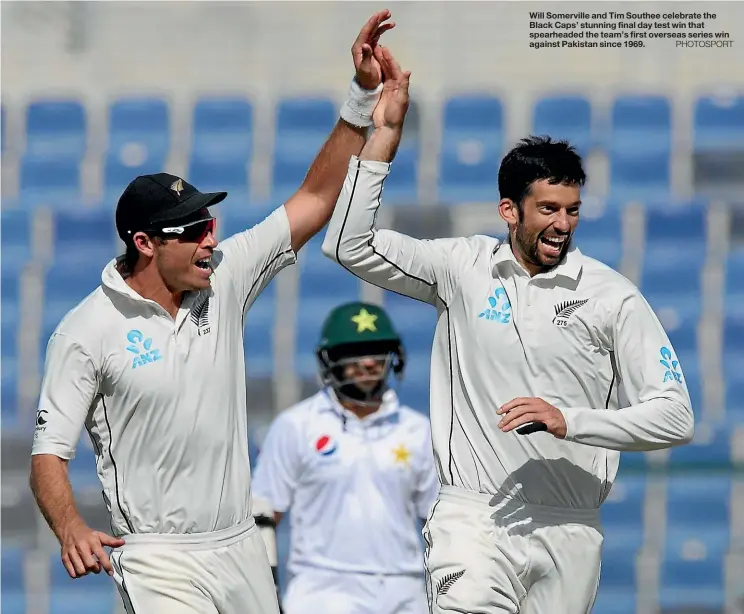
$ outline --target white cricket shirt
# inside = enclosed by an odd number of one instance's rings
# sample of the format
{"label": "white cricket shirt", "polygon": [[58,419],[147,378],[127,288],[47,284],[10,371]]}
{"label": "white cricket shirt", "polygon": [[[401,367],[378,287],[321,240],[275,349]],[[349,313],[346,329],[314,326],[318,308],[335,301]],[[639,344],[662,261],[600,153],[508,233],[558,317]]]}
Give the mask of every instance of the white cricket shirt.
{"label": "white cricket shirt", "polygon": [[420,534],[420,519],[425,518],[438,493],[439,485],[433,461],[429,423],[426,417],[399,403],[393,390],[386,391],[380,410],[362,419],[342,407],[331,390],[325,389],[281,413],[272,424],[258,458],[253,485],[255,496],[267,500],[275,511],[284,512],[291,508],[291,548],[288,566],[291,573],[298,573],[305,567],[347,572],[390,574],[423,574],[423,564]]}
{"label": "white cricket shirt", "polygon": [[213,532],[251,521],[243,327],[253,301],[279,270],[295,261],[285,209],[281,206],[255,227],[220,242],[211,259],[214,269],[209,290],[186,293],[175,320],[159,304],[141,297],[125,283],[112,260],[102,273],[102,284],[64,317],[49,342],[38,412],[45,420],[36,427],[32,453],[72,458],[84,425],[96,449],[97,469],[115,535],[140,534],[187,534]]}
{"label": "white cricket shirt", "polygon": [[[688,442],[693,434],[693,414],[684,376],[664,329],[637,288],[617,272],[572,248],[562,263],[550,271],[530,277],[514,257],[508,244],[486,236],[421,241],[389,230],[375,230],[375,217],[390,164],[352,159],[346,180],[323,244],[323,252],[366,281],[434,305],[439,310],[431,364],[431,418],[435,458],[441,483],[537,504],[569,508],[597,508],[607,496],[618,467],[619,450],[651,450]],[[499,431],[497,408],[516,397],[540,397],[562,410],[569,430],[564,441],[542,431],[528,436]]]}

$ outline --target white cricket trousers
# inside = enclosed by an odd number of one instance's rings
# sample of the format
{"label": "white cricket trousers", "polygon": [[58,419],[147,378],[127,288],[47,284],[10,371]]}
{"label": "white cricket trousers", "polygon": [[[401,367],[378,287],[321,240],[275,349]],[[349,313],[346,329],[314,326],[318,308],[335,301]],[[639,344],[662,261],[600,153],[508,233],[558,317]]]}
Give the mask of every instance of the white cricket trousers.
{"label": "white cricket trousers", "polygon": [[599,510],[556,508],[522,503],[514,499],[497,498],[456,487],[443,486],[423,531],[426,547],[427,594],[431,614],[460,613],[479,614],[587,614],[591,612],[598,589],[603,538],[600,527]]}
{"label": "white cricket trousers", "polygon": [[423,576],[358,574],[316,569],[302,569],[290,581],[281,604],[285,614],[426,614],[428,610]]}
{"label": "white cricket trousers", "polygon": [[263,540],[252,520],[236,528],[209,534],[205,541],[203,536],[179,536],[177,543],[169,536],[141,535],[125,536],[126,545],[111,552],[111,559],[116,583],[128,614],[279,614],[276,591]]}

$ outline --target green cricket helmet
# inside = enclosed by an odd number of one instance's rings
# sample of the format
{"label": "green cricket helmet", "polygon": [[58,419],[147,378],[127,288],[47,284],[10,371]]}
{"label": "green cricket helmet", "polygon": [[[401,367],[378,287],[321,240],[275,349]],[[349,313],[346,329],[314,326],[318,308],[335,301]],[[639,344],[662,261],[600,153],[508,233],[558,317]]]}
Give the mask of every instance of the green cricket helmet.
{"label": "green cricket helmet", "polygon": [[[380,306],[362,302],[353,302],[336,307],[327,317],[323,325],[317,352],[320,369],[320,377],[323,384],[332,387],[339,399],[361,404],[377,404],[389,386],[388,381],[391,370],[397,378],[401,378],[405,362],[405,355],[401,339],[387,314]],[[371,359],[377,364],[371,371],[362,364]],[[348,375],[348,365],[355,365],[356,377]]]}

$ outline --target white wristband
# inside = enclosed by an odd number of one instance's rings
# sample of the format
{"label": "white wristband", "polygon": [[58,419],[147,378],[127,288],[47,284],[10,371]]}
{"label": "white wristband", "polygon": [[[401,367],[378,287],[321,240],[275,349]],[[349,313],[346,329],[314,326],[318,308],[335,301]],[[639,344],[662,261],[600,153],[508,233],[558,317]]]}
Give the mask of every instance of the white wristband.
{"label": "white wristband", "polygon": [[372,115],[378,101],[383,85],[381,84],[374,90],[367,90],[362,88],[354,78],[350,86],[348,96],[341,108],[340,117],[350,124],[359,127],[368,127],[373,123],[372,119]]}

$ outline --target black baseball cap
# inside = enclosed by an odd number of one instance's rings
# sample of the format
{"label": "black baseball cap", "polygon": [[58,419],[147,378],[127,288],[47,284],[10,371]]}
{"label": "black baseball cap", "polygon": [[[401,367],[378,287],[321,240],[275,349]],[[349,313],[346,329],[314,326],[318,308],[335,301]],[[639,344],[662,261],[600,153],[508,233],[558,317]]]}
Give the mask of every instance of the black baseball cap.
{"label": "black baseball cap", "polygon": [[118,235],[125,244],[131,244],[133,235],[137,232],[158,230],[158,226],[191,218],[201,209],[218,203],[225,199],[227,192],[203,193],[179,177],[165,173],[137,176],[126,188],[118,201],[115,217]]}

